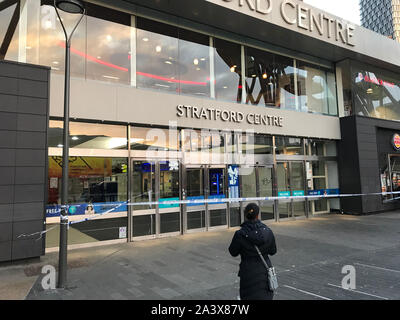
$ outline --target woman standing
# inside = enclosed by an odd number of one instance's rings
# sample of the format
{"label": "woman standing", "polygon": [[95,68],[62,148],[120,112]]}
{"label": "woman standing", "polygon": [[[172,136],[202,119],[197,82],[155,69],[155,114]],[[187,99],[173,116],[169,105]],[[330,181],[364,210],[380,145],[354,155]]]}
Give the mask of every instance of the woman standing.
{"label": "woman standing", "polygon": [[240,294],[241,300],[273,300],[273,291],[270,291],[268,281],[268,272],[255,247],[257,246],[269,266],[271,266],[269,255],[275,255],[277,251],[274,234],[269,228],[258,219],[260,210],[257,204],[252,203],[246,206],[245,211],[245,215],[248,220],[241,225],[241,229],[236,232],[232,240],[229,250],[230,254],[234,257],[241,256],[240,270],[238,275],[240,278]]}

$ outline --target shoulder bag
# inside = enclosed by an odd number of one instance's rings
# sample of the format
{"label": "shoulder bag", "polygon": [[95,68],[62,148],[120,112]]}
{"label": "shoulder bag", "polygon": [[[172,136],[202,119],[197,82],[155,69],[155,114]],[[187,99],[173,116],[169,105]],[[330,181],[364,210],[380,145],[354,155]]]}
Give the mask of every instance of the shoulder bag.
{"label": "shoulder bag", "polygon": [[274,267],[269,267],[263,256],[260,251],[258,247],[258,246],[255,245],[255,247],[260,257],[268,272],[268,283],[270,291],[275,291],[279,286],[278,287],[278,282],[276,272]]}

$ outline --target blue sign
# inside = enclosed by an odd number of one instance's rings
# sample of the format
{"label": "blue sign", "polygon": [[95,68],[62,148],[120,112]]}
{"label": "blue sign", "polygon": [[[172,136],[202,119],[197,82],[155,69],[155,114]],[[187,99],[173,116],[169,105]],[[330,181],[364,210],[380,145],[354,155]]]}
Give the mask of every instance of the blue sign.
{"label": "blue sign", "polygon": [[340,193],[340,189],[321,189],[319,190],[312,190],[308,191],[308,195],[313,196],[333,195],[339,195]]}
{"label": "blue sign", "polygon": [[160,209],[171,208],[176,208],[180,206],[179,204],[162,204],[162,202],[171,201],[178,201],[180,200],[179,197],[177,198],[164,198],[159,200],[160,203],[159,206]]}
{"label": "blue sign", "polygon": [[239,186],[239,166],[237,165],[231,165],[229,166],[228,167],[228,179],[229,193],[229,197],[232,198],[238,198],[240,197]]}
{"label": "blue sign", "polygon": [[[112,202],[108,203],[93,203],[92,205],[95,214],[102,214],[116,207],[112,212],[127,212],[128,209],[126,204],[122,205],[124,202]],[[69,215],[74,216],[83,215],[87,214],[88,204],[76,204],[69,207]],[[50,205],[46,207],[46,217],[50,218],[51,217],[56,217],[60,216],[61,210],[61,205]],[[117,206],[121,205],[120,207]]]}
{"label": "blue sign", "polygon": [[290,191],[285,191],[281,192],[278,192],[278,197],[290,197],[291,195]]}

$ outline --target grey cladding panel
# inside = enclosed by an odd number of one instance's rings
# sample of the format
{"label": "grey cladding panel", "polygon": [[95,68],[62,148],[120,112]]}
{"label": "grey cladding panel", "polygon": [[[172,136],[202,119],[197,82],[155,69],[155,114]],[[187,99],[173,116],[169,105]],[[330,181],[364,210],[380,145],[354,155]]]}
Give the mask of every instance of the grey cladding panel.
{"label": "grey cladding panel", "polygon": [[13,217],[14,221],[25,221],[38,220],[43,219],[44,214],[45,210],[45,207],[43,202],[32,202],[34,203],[29,203],[15,204],[14,207],[14,215]]}
{"label": "grey cladding panel", "polygon": [[12,242],[10,241],[6,241],[8,242],[0,242],[0,262],[4,262],[9,261],[11,260],[11,256]]}
{"label": "grey cladding panel", "polygon": [[16,147],[22,149],[26,148],[27,149],[45,149],[46,145],[46,134],[44,131],[43,133],[39,132],[17,132],[17,143]]}
{"label": "grey cladding panel", "polygon": [[7,186],[0,186],[0,204],[12,204],[14,199],[14,187],[13,185],[9,185]]}
{"label": "grey cladding panel", "polygon": [[0,167],[0,185],[13,185],[15,182],[15,167]]}
{"label": "grey cladding panel", "polygon": [[45,149],[41,150],[23,149],[19,149],[21,150],[16,150],[16,156],[15,164],[17,167],[20,166],[41,166],[41,167],[45,164],[47,151]]}
{"label": "grey cladding panel", "polygon": [[45,167],[18,167],[14,170],[16,170],[15,179],[15,184],[19,185],[22,184],[42,184],[42,186],[45,182]]}
{"label": "grey cladding panel", "polygon": [[45,227],[45,196],[47,181],[47,153],[48,103],[48,89],[49,69],[37,66],[0,61],[0,262],[37,257],[44,255],[44,239],[32,238],[18,238],[20,234],[42,231]]}
{"label": "grey cladding panel", "polygon": [[37,202],[43,202],[44,198],[44,185],[16,185],[15,188],[15,203]]}
{"label": "grey cladding panel", "polygon": [[17,96],[2,94],[0,94],[0,111],[9,112],[16,112],[16,108],[15,107],[17,104],[18,98]]}
{"label": "grey cladding panel", "polygon": [[12,204],[6,204],[4,205],[0,205],[0,223],[9,222],[11,222],[13,219],[13,213],[14,205]]}
{"label": "grey cladding panel", "polygon": [[18,97],[18,105],[17,109],[18,113],[38,114],[47,116],[47,107],[48,101],[47,99],[31,97],[20,97],[22,96]]}
{"label": "grey cladding panel", "polygon": [[12,223],[10,222],[6,222],[8,223],[0,223],[0,242],[12,241]]}
{"label": "grey cladding panel", "polygon": [[18,93],[18,79],[3,77],[0,76],[0,94],[6,94],[17,95]]}
{"label": "grey cladding panel", "polygon": [[43,98],[47,98],[48,94],[48,83],[46,82],[41,82],[29,80],[19,80],[19,95],[24,96]]}
{"label": "grey cladding panel", "polygon": [[0,112],[0,130],[10,130],[15,131],[17,128],[17,114],[15,113],[4,112]]}
{"label": "grey cladding panel", "polygon": [[12,260],[18,260],[37,257],[44,255],[43,243],[43,239],[42,241],[35,241],[38,239],[30,239],[26,240],[16,240],[12,242]]}
{"label": "grey cladding panel", "polygon": [[25,131],[46,132],[47,121],[47,117],[42,115],[22,114],[18,114],[17,123],[17,129],[22,131]]}

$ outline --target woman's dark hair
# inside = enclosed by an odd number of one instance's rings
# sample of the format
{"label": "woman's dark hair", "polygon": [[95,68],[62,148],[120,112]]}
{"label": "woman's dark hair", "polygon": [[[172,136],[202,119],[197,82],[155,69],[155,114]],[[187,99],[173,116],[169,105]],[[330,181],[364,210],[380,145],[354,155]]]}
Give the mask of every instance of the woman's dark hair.
{"label": "woman's dark hair", "polygon": [[254,203],[252,203],[247,205],[244,211],[245,215],[248,220],[254,220],[258,217],[259,213],[260,210],[258,205]]}

